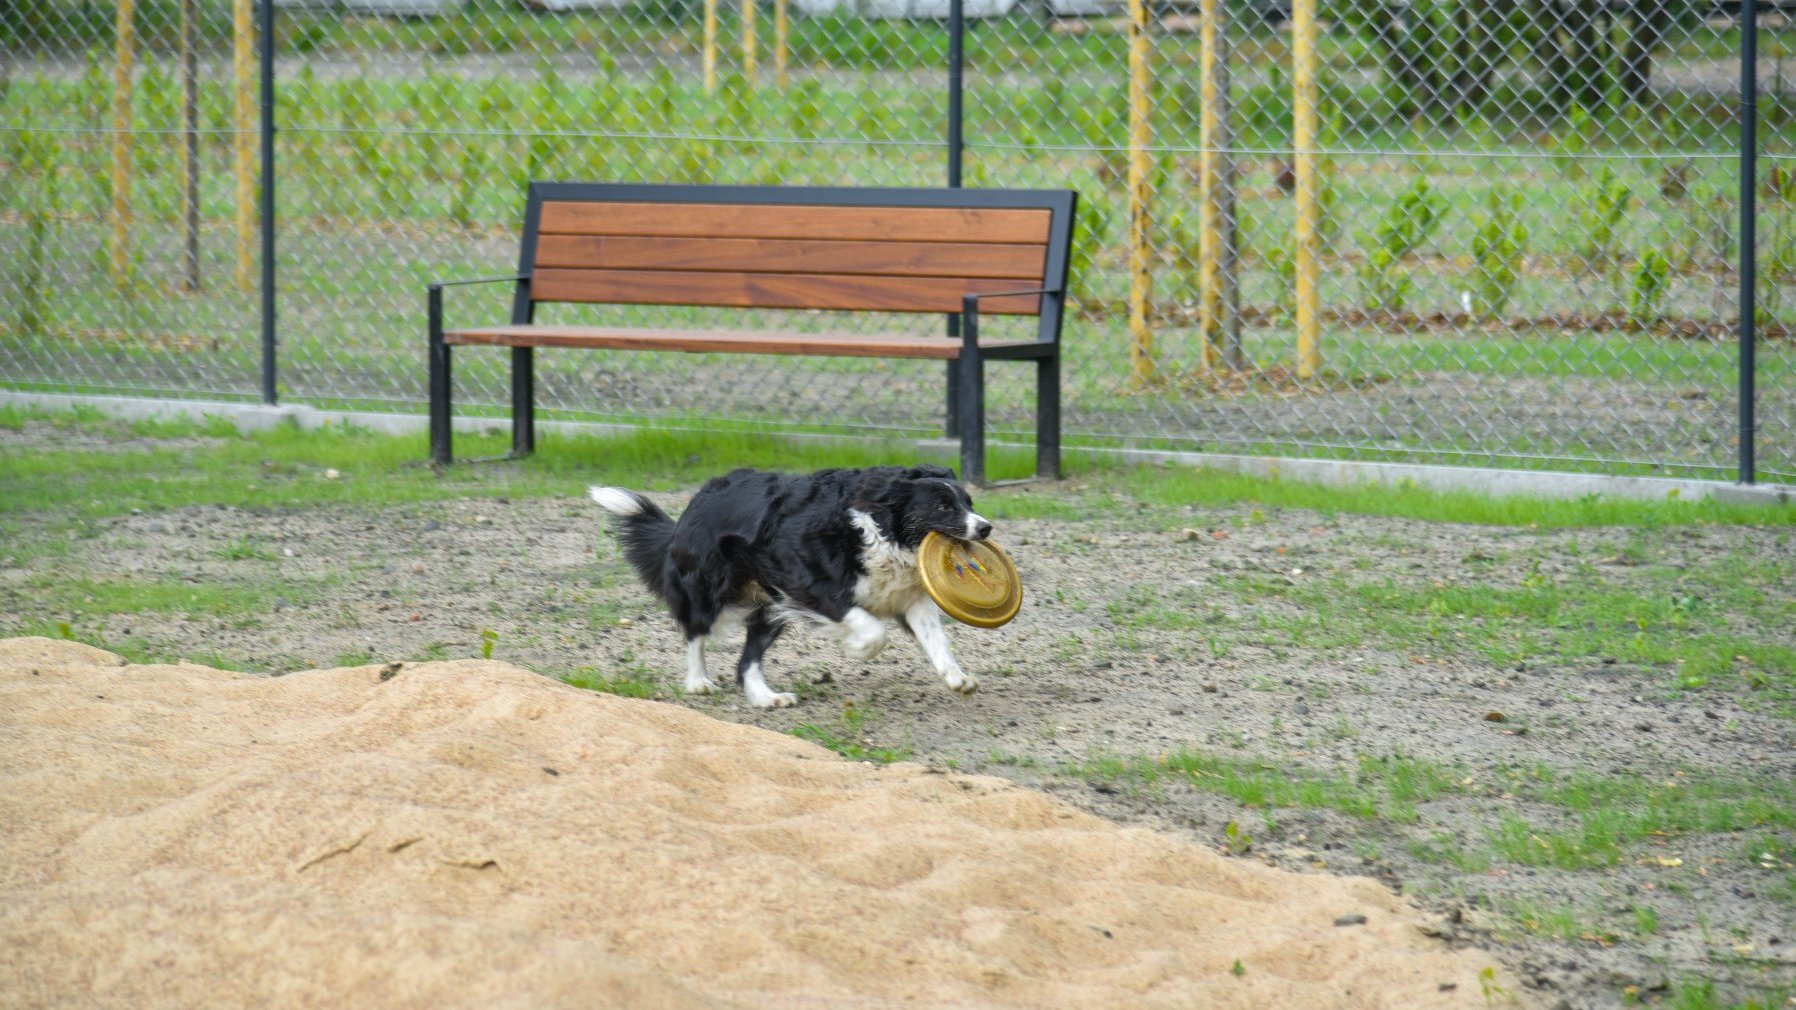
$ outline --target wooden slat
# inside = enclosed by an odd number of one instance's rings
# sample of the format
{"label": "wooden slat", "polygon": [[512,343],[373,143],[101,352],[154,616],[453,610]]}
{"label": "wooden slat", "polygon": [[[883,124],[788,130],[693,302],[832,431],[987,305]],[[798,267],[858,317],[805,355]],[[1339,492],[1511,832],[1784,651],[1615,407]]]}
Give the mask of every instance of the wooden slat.
{"label": "wooden slat", "polygon": [[551,201],[543,203],[539,231],[542,235],[561,234],[798,239],[1046,244],[1052,212],[1046,209],[828,206]]}
{"label": "wooden slat", "polygon": [[1039,283],[1045,271],[1045,246],[983,243],[879,242],[773,239],[699,239],[666,237],[542,235],[536,253],[536,267],[559,268],[723,271],[955,277],[973,276],[996,277]]}
{"label": "wooden slat", "polygon": [[[941,337],[869,336],[781,332],[660,330],[526,324],[508,325],[450,331],[443,335],[449,344],[524,347],[557,347],[714,353],[902,358],[951,360],[959,357],[960,341]],[[998,350],[1031,342],[1022,341],[981,342],[982,349]]]}
{"label": "wooden slat", "polygon": [[[536,301],[563,301],[617,304],[659,304],[749,308],[786,308],[871,311],[951,313],[961,311],[963,294],[1018,290],[1019,281],[1008,278],[912,278],[803,274],[762,274],[711,272],[539,269],[532,275],[531,294]],[[982,300],[980,310],[989,314],[1039,315],[1040,297],[1025,295]]]}

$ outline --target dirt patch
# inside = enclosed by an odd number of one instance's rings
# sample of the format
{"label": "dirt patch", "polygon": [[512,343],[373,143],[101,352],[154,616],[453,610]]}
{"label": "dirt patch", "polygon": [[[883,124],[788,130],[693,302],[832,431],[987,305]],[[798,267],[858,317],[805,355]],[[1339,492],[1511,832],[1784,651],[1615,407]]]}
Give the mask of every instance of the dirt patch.
{"label": "dirt patch", "polygon": [[[0,629],[65,619],[31,606],[33,580],[77,574],[241,591],[245,606],[74,623],[73,634],[119,647],[273,672],[345,663],[468,658],[490,653],[544,674],[618,679],[720,719],[788,733],[803,729],[852,751],[905,753],[936,768],[988,773],[1042,789],[1107,818],[1164,829],[1204,846],[1310,873],[1367,876],[1440,912],[1449,937],[1482,944],[1541,1006],[1612,1007],[1676,978],[1717,977],[1738,998],[1796,983],[1791,832],[1687,831],[1632,840],[1606,865],[1569,870],[1542,859],[1455,860],[1516,824],[1571,829],[1564,807],[1540,803],[1519,786],[1559,775],[1666,783],[1722,774],[1770,784],[1796,779],[1796,735],[1786,714],[1749,691],[1677,689],[1675,672],[1612,654],[1572,662],[1470,655],[1451,646],[1464,616],[1442,611],[1430,641],[1385,636],[1374,605],[1363,640],[1307,622],[1302,592],[1340,577],[1401,591],[1439,586],[1594,580],[1658,597],[1678,590],[1674,573],[1725,557],[1788,558],[1787,533],[1743,527],[1538,531],[1236,507],[1108,510],[1073,519],[1003,519],[998,536],[1022,569],[1028,596],[1018,620],[998,631],[950,629],[957,655],[983,687],[965,700],[939,684],[914,646],[900,640],[875,662],[846,661],[832,642],[798,630],[769,653],[769,683],[801,695],[796,710],[751,710],[734,691],[712,698],[677,697],[682,650],[672,625],[631,580],[596,510],[573,489],[565,500],[460,500],[385,509],[261,512],[208,506],[106,520],[68,556],[0,569]],[[1262,773],[1275,780],[1387,781],[1410,763],[1452,776],[1404,816],[1365,816],[1328,802],[1246,802],[1200,776]],[[1226,766],[1191,777],[1106,774],[1105,768],[1152,765],[1185,752],[1213,755]]]}
{"label": "dirt patch", "polygon": [[189,666],[128,666],[117,656],[73,643],[27,638],[0,641],[0,937],[9,1006],[328,1005],[350,1007],[897,1007],[1483,1007],[1487,987],[1510,983],[1482,952],[1452,948],[1414,907],[1367,880],[1296,874],[1231,859],[1161,833],[1120,827],[1002,779],[854,763],[787,735],[721,722],[683,708],[577,690],[504,663],[473,661],[346,668],[267,678]]}

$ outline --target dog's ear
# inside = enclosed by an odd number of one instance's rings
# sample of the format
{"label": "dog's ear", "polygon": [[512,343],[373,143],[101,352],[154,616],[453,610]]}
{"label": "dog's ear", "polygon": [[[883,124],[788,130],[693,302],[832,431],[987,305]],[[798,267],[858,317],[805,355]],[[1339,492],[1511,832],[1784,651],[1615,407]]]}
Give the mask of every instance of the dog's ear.
{"label": "dog's ear", "polygon": [[952,469],[930,464],[919,464],[910,468],[905,472],[905,476],[910,479],[943,478],[950,480],[957,479],[955,473]]}

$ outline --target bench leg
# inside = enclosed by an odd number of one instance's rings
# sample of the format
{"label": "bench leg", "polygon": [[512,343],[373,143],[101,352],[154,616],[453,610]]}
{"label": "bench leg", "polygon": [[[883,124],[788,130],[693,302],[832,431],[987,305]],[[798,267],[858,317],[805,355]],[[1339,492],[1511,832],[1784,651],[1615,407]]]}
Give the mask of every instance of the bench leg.
{"label": "bench leg", "polygon": [[1060,476],[1061,459],[1060,442],[1060,373],[1058,356],[1037,359],[1037,451],[1036,474],[1039,479],[1058,480]]}
{"label": "bench leg", "polygon": [[447,467],[452,461],[451,391],[451,347],[444,342],[442,332],[442,308],[441,289],[433,286],[429,293],[428,380],[430,457],[433,464]]}
{"label": "bench leg", "polygon": [[958,361],[949,361],[946,368],[944,430],[945,438],[956,438],[959,433],[959,417],[958,412],[960,377]]}
{"label": "bench leg", "polygon": [[984,485],[986,481],[985,466],[985,443],[983,361],[976,346],[967,346],[957,362],[959,382],[956,410],[961,465],[959,477],[965,484]]}
{"label": "bench leg", "polygon": [[[945,415],[944,433],[946,438],[955,438],[959,435],[958,394],[960,382],[958,361],[948,361],[945,370]],[[958,339],[961,335],[961,317],[957,314],[951,314],[947,316],[946,335],[952,339]]]}
{"label": "bench leg", "polygon": [[534,449],[534,396],[533,347],[513,347],[512,353],[512,456],[530,455]]}

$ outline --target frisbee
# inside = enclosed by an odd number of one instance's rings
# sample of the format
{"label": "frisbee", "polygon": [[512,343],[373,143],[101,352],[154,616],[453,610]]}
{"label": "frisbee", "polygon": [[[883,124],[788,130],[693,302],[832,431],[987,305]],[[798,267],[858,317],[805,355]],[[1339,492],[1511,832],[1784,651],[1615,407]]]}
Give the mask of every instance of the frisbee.
{"label": "frisbee", "polygon": [[918,562],[924,589],[942,610],[957,621],[981,628],[994,628],[1009,622],[1019,611],[1023,594],[1017,569],[1002,549],[990,541],[970,542],[931,532],[925,535],[918,552]]}

